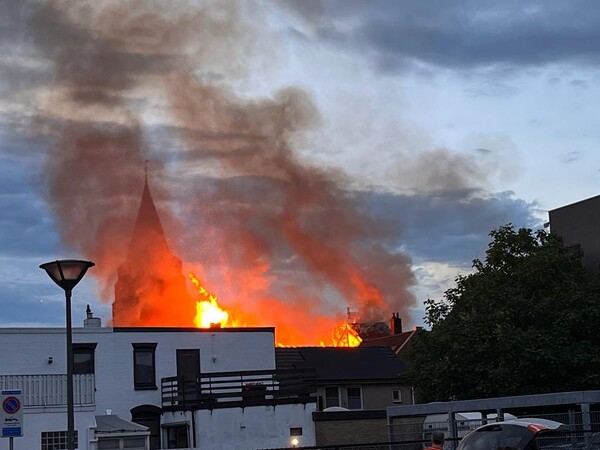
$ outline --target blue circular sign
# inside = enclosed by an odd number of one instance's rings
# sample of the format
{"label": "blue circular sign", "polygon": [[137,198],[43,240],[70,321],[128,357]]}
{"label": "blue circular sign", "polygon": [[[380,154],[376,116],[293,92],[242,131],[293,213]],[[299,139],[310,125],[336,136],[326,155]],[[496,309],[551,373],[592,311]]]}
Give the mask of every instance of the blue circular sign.
{"label": "blue circular sign", "polygon": [[19,399],[15,397],[8,397],[3,401],[2,406],[4,411],[8,414],[13,414],[17,413],[20,409],[21,405]]}

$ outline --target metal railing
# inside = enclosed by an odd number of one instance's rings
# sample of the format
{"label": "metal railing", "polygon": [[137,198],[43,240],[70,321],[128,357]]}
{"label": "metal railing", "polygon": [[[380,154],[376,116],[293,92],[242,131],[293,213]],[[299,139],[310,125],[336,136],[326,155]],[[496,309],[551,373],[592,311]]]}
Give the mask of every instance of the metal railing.
{"label": "metal railing", "polygon": [[[23,394],[24,407],[55,406],[65,406],[67,403],[67,378],[66,374],[44,374],[40,375],[0,375],[0,390],[20,389]],[[74,389],[74,404],[79,406],[84,405],[95,405],[95,378],[94,374],[82,374],[80,375],[74,375],[73,383]]]}
{"label": "metal railing", "polygon": [[[401,449],[406,450],[420,450],[429,444],[431,433],[436,430],[444,432],[446,439],[445,450],[452,450],[461,439],[472,430],[487,423],[497,422],[496,416],[485,419],[474,419],[470,420],[457,418],[455,423],[458,438],[450,438],[450,425],[449,420],[431,421],[425,417],[415,418],[408,418],[395,422],[390,430],[392,438],[395,442],[402,442]],[[585,425],[584,414],[579,411],[567,411],[550,414],[530,414],[505,417],[505,421],[516,418],[523,419],[532,417],[552,420],[565,424],[569,430],[560,433],[565,438],[561,448],[567,449],[580,449],[591,448],[600,450],[600,412],[590,412],[590,424]],[[431,416],[443,416],[440,414]],[[559,445],[552,445],[553,448]]]}
{"label": "metal railing", "polygon": [[254,406],[261,405],[272,405],[316,402],[316,397],[312,396],[316,391],[314,370],[261,370],[257,371],[202,373],[199,377],[192,379],[180,377],[169,377],[161,379],[161,393],[163,410],[184,410],[207,409]]}

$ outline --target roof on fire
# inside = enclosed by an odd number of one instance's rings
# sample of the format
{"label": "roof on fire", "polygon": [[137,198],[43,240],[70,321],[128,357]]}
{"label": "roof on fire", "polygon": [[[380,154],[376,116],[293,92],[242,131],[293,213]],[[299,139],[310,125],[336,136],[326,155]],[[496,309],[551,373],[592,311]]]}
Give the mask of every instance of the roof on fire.
{"label": "roof on fire", "polygon": [[373,347],[384,346],[390,348],[397,354],[405,348],[406,348],[409,342],[413,337],[421,328],[416,326],[413,330],[408,331],[384,337],[369,340],[365,340],[361,343],[361,347]]}
{"label": "roof on fire", "polygon": [[293,348],[276,348],[276,361],[278,369],[316,369],[316,381],[330,381],[357,380],[374,382],[397,379],[404,370],[406,366],[391,349],[386,347],[357,347],[353,348],[335,347],[297,347]]}

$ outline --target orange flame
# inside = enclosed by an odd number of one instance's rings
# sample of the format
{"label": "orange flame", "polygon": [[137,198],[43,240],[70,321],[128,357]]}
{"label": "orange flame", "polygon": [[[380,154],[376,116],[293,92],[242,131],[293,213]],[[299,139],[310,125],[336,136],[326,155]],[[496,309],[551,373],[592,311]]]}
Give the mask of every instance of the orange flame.
{"label": "orange flame", "polygon": [[344,323],[337,326],[333,333],[332,339],[334,347],[355,347],[359,346],[362,340],[356,331],[348,323]]}
{"label": "orange flame", "polygon": [[[194,318],[194,325],[199,328],[224,327],[237,326],[230,319],[230,313],[218,305],[218,297],[210,292],[202,283],[198,277],[193,273],[189,273],[190,280],[197,289],[198,295],[198,300],[196,303],[196,314]],[[355,347],[359,346],[362,340],[356,331],[349,323],[344,322],[336,325],[332,333],[330,342],[326,344],[324,340],[320,342],[320,346],[347,347]],[[244,316],[243,312],[237,310],[236,317]],[[278,343],[277,346],[281,347],[288,346],[288,344]]]}
{"label": "orange flame", "polygon": [[196,315],[194,318],[194,323],[197,328],[208,328],[216,326],[221,327],[225,327],[229,325],[229,313],[218,306],[218,298],[207,290],[196,276],[192,273],[190,273],[189,278],[198,290],[198,296],[199,300],[196,303]]}

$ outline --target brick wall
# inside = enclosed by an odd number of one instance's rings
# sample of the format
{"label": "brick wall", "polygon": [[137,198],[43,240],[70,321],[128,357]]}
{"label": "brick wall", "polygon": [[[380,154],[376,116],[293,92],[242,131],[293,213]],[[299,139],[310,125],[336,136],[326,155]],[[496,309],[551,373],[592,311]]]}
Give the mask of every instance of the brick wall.
{"label": "brick wall", "polygon": [[316,446],[322,446],[328,445],[351,444],[383,442],[388,441],[387,423],[385,410],[374,410],[370,411],[361,411],[321,412],[313,413],[313,420],[315,423]]}

